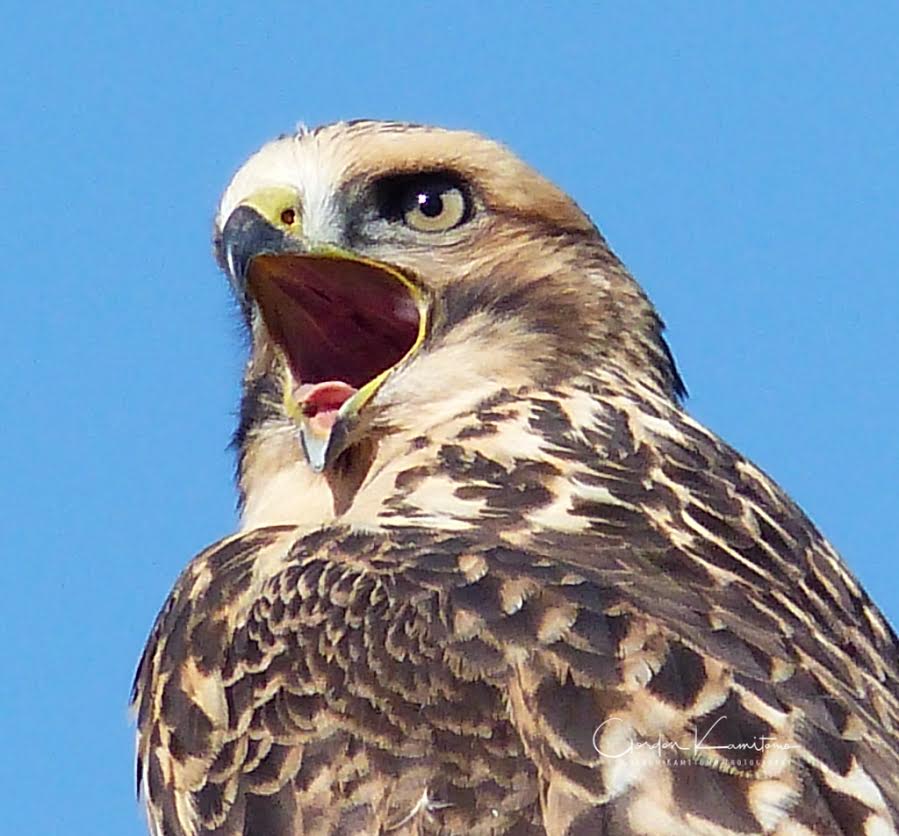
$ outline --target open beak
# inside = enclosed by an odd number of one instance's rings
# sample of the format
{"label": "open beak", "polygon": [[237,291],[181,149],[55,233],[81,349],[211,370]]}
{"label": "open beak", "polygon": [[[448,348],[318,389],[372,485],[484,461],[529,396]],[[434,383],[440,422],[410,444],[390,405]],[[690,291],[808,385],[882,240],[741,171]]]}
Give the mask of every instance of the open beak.
{"label": "open beak", "polygon": [[232,213],[223,230],[222,246],[230,278],[247,305],[256,304],[273,343],[285,358],[284,402],[287,413],[296,421],[306,458],[314,471],[322,472],[345,448],[350,424],[391,372],[418,349],[424,339],[427,319],[426,301],[423,292],[397,269],[330,246],[316,247],[273,226],[252,207],[241,206]]}

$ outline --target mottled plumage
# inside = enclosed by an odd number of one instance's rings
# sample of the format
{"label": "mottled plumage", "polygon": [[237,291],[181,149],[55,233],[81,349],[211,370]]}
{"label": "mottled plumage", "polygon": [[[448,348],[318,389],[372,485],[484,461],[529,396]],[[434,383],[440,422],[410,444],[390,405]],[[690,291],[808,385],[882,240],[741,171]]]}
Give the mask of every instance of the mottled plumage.
{"label": "mottled plumage", "polygon": [[[225,194],[216,224],[218,253],[245,311],[252,344],[238,438],[242,528],[191,561],[158,618],[137,672],[138,780],[154,834],[166,836],[320,834],[846,834],[891,835],[899,820],[899,642],[827,541],[768,477],[682,411],[681,384],[652,307],[584,214],[567,197],[500,146],[473,135],[392,123],[358,122],[301,132],[267,145],[241,169]],[[377,385],[362,386],[383,365]]]}

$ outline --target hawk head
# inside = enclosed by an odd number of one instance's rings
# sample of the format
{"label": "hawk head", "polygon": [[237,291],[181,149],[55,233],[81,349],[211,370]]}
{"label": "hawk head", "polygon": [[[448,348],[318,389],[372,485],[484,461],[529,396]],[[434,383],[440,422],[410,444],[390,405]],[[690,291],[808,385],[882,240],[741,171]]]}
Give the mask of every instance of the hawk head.
{"label": "hawk head", "polygon": [[571,199],[502,146],[474,134],[399,123],[362,121],[336,124],[279,138],[263,147],[242,166],[223,195],[215,223],[215,250],[242,308],[251,342],[239,431],[239,481],[244,504],[253,504],[256,488],[265,483],[267,498],[251,510],[255,523],[282,521],[260,506],[272,504],[271,485],[278,482],[293,495],[311,495],[322,479],[333,488],[342,480],[359,484],[388,437],[412,439],[436,424],[475,407],[501,388],[546,390],[598,367],[611,367],[673,399],[683,391],[656,312],[583,211]]}

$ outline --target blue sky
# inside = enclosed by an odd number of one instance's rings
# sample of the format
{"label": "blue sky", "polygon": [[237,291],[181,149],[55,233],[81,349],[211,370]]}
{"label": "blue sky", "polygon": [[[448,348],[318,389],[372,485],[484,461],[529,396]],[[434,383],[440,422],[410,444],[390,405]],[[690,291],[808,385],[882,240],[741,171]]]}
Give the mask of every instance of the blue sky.
{"label": "blue sky", "polygon": [[150,4],[28,4],[1,27],[0,241],[4,262],[3,526],[0,596],[8,636],[0,646],[5,831],[11,833],[140,834],[144,824],[132,797],[132,735],[126,705],[132,671],[158,607],[189,556],[233,527],[232,458],[227,448],[234,421],[242,354],[237,318],[210,254],[211,218],[218,196],[236,167],[263,141],[296,125],[364,115],[469,127],[501,139],[576,197],[646,288],[668,323],[671,343],[691,393],[689,410],[776,477],[834,542],[894,624],[899,622],[897,473],[899,208],[899,13],[891,3],[492,3],[483,1],[446,4],[341,3],[192,4],[189,11],[150,10]]}

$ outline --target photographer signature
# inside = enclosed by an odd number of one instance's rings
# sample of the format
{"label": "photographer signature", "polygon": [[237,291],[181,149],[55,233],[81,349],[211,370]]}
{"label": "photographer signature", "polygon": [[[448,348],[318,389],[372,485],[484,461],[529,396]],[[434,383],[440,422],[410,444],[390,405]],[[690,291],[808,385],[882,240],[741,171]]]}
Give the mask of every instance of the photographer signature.
{"label": "photographer signature", "polygon": [[[797,744],[782,743],[769,736],[756,737],[747,742],[729,743],[714,745],[706,742],[708,737],[715,728],[726,716],[719,717],[700,738],[698,730],[694,730],[692,742],[686,745],[667,740],[660,734],[656,740],[635,740],[632,736],[621,742],[620,750],[608,752],[603,749],[600,743],[604,731],[610,728],[612,723],[626,723],[623,719],[613,716],[599,725],[593,733],[593,746],[601,756],[613,759],[625,756],[636,750],[655,750],[661,758],[662,753],[672,751],[697,753],[704,750],[726,750],[742,752],[762,752],[772,749],[784,750],[798,748]],[[610,746],[608,740],[605,746]]]}

